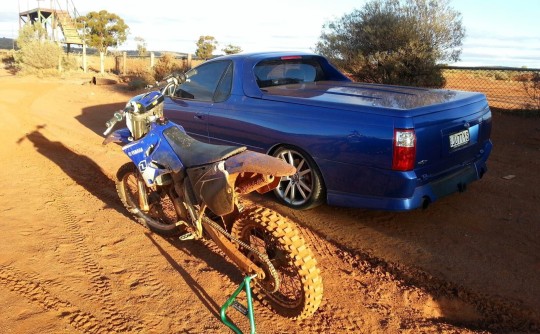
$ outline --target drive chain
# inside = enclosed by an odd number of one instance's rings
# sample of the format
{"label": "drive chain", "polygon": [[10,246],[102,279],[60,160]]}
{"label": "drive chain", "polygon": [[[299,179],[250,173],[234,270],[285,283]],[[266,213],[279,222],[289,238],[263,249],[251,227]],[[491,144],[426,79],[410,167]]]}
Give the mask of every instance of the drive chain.
{"label": "drive chain", "polygon": [[229,239],[236,243],[241,247],[249,251],[254,254],[265,264],[269,271],[275,283],[274,291],[268,291],[269,293],[273,293],[279,290],[280,286],[280,283],[277,271],[271,262],[267,255],[260,252],[232,235],[228,232],[220,225],[204,215],[203,222],[209,225],[217,231],[224,235]]}

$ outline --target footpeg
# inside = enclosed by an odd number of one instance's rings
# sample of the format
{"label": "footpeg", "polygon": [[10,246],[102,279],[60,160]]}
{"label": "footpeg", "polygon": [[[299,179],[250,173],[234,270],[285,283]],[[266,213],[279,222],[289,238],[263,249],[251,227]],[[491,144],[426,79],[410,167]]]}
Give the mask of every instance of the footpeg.
{"label": "footpeg", "polygon": [[187,233],[185,234],[180,236],[179,239],[180,241],[184,241],[191,240],[195,239],[195,235],[192,233]]}

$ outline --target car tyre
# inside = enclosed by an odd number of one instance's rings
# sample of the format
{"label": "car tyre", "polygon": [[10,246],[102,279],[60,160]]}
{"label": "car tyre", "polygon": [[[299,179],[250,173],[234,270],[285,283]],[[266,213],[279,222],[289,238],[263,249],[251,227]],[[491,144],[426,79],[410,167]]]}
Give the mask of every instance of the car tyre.
{"label": "car tyre", "polygon": [[274,193],[282,203],[292,208],[300,210],[305,210],[316,207],[325,202],[326,192],[321,173],[313,159],[301,149],[290,146],[282,146],[273,152],[273,156],[282,160],[295,167],[297,171],[293,176],[282,177],[278,186],[274,189]]}

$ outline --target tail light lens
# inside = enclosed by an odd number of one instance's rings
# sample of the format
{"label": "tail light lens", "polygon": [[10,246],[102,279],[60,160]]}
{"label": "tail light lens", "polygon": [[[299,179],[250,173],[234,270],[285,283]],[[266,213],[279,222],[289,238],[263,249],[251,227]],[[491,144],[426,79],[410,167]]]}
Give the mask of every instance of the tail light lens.
{"label": "tail light lens", "polygon": [[395,129],[394,133],[393,150],[393,154],[392,169],[399,171],[409,171],[413,169],[415,165],[416,151],[416,138],[414,130],[410,129]]}

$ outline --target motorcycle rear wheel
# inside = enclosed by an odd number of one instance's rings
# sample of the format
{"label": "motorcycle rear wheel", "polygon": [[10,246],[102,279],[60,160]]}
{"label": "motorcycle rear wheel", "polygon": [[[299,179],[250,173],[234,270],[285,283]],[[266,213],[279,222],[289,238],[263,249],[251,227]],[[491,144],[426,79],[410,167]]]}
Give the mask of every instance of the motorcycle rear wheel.
{"label": "motorcycle rear wheel", "polygon": [[140,223],[157,233],[166,236],[175,236],[180,234],[182,230],[175,224],[179,219],[173,204],[166,190],[159,186],[150,188],[145,185],[144,187],[148,198],[149,210],[145,211],[139,206],[139,199],[138,180],[143,180],[134,163],[126,163],[117,170],[116,188],[119,198],[124,206],[135,218]]}
{"label": "motorcycle rear wheel", "polygon": [[[267,275],[264,280],[254,279],[255,284],[253,290],[258,300],[269,306],[282,316],[295,319],[303,319],[312,315],[318,308],[322,300],[323,292],[323,286],[320,271],[317,267],[317,262],[294,224],[272,210],[259,207],[244,210],[232,226],[232,235],[268,256],[278,274],[280,282],[279,288],[276,292],[271,292],[273,285],[269,276],[269,271],[260,263]],[[244,254],[257,263],[256,256],[245,250]]]}

